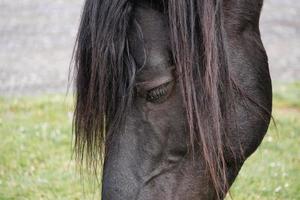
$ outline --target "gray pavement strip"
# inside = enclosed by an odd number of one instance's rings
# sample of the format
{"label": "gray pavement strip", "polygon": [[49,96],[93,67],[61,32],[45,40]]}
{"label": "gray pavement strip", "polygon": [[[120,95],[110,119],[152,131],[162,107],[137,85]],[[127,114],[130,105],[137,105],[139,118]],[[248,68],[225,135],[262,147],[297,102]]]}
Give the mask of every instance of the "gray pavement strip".
{"label": "gray pavement strip", "polygon": [[[83,5],[83,0],[17,0],[13,1],[9,0],[0,0],[0,95],[28,95],[46,93],[66,92],[69,66],[81,10]],[[265,4],[263,10],[261,18],[261,28],[262,38],[269,57],[270,69],[273,80],[287,82],[300,80],[300,4],[300,0],[265,0]]]}

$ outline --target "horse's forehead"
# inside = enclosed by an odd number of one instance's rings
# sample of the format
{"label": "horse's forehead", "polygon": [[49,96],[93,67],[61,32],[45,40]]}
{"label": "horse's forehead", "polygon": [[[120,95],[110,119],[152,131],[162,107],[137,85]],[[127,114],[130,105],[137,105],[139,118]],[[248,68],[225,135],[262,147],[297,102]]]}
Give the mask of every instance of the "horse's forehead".
{"label": "horse's forehead", "polygon": [[130,51],[135,60],[138,67],[139,68],[143,67],[142,71],[148,75],[146,76],[151,76],[151,72],[153,75],[161,72],[168,67],[169,57],[170,44],[169,37],[169,30],[166,16],[157,11],[150,8],[144,7],[137,7],[135,12],[133,24],[130,32],[129,33]]}
{"label": "horse's forehead", "polygon": [[[138,68],[143,67],[143,71],[149,74],[156,70],[157,71],[161,71],[168,65],[170,49],[168,19],[167,15],[163,14],[147,4],[147,0],[141,0],[135,9],[134,18],[129,34],[130,51],[136,62]],[[228,36],[233,35],[234,37],[242,31],[249,27],[258,27],[258,22],[262,4],[262,0],[224,0],[224,4],[223,7],[225,20],[224,18],[226,32],[228,33]]]}

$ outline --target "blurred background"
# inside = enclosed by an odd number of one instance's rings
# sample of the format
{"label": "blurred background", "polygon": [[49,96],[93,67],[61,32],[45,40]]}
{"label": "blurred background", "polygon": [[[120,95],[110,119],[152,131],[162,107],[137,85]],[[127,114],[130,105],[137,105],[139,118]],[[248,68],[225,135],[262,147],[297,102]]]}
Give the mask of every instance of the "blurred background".
{"label": "blurred background", "polygon": [[[87,184],[83,187],[71,156],[71,141],[72,95],[66,95],[68,83],[68,71],[83,2],[82,0],[0,0],[0,199],[99,199],[99,194],[94,192],[94,188]],[[261,18],[261,32],[263,41],[269,57],[270,69],[274,87],[274,115],[277,125],[277,129],[272,125],[263,143],[259,149],[246,163],[232,189],[232,195],[234,199],[300,199],[300,105],[300,0],[265,0],[264,6]]]}

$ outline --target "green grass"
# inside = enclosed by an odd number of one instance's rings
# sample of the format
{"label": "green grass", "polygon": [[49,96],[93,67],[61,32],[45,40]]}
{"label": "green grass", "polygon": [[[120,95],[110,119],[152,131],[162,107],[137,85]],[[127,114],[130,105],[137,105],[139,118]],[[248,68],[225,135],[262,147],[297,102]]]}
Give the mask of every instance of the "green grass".
{"label": "green grass", "polygon": [[267,134],[258,150],[246,161],[240,173],[231,190],[231,195],[234,200],[300,200],[300,82],[287,85],[275,85],[274,87],[273,116],[276,122],[277,130],[272,123]]}
{"label": "green grass", "polygon": [[66,99],[62,96],[45,96],[43,97],[24,97],[15,99],[9,98],[0,98],[0,196],[0,200],[9,199],[92,199],[92,189],[89,187],[85,187],[85,194],[83,190],[79,175],[75,169],[75,164],[71,157],[71,140],[72,136],[71,132],[72,110],[72,104],[70,98]]}
{"label": "green grass", "polygon": [[[94,193],[95,189],[86,184],[84,190],[79,174],[75,169],[75,164],[71,157],[71,139],[72,101],[70,97],[52,95],[39,97],[0,97],[0,200],[9,199],[99,199],[99,193]],[[274,115],[277,125],[277,129],[272,125],[260,148],[245,164],[232,188],[231,193],[234,200],[248,200],[255,199],[267,200],[280,199],[285,200],[300,199],[300,83],[290,84],[291,85],[276,86],[274,97]]]}

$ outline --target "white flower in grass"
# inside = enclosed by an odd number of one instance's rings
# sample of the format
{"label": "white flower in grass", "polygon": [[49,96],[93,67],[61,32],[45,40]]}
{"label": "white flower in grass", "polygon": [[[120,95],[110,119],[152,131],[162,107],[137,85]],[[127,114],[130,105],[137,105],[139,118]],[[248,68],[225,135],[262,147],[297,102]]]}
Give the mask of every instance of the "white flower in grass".
{"label": "white flower in grass", "polygon": [[275,189],[275,193],[277,193],[281,191],[283,189],[281,188],[283,187],[279,186]]}

